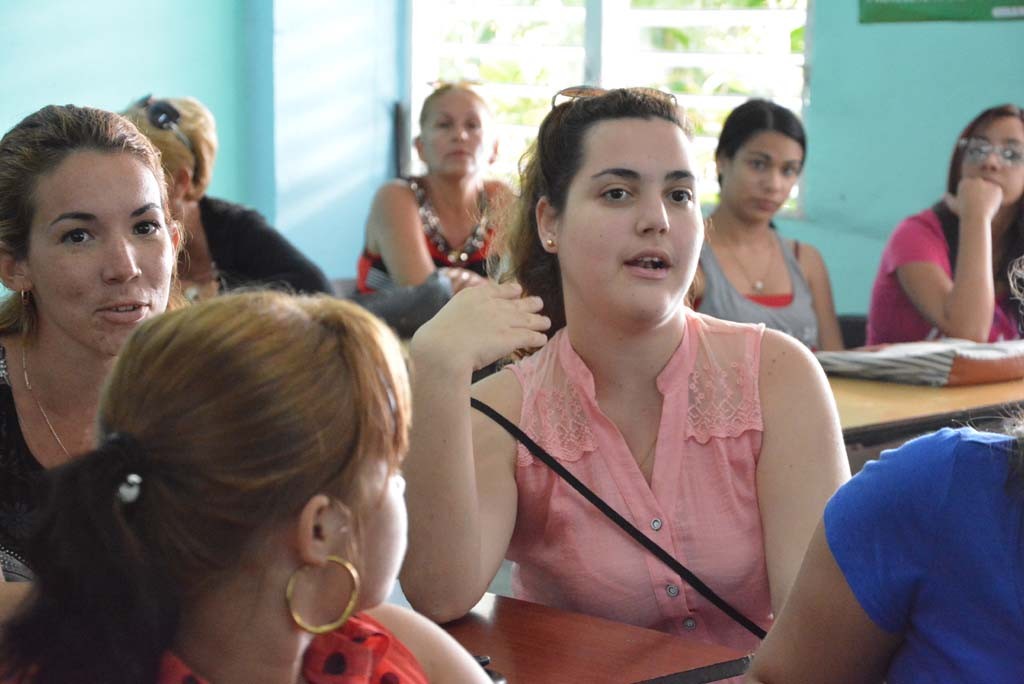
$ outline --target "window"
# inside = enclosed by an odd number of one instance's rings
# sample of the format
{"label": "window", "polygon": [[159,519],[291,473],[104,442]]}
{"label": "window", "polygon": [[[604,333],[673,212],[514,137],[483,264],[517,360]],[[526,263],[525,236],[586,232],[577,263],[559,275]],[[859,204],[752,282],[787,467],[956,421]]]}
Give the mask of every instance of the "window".
{"label": "window", "polygon": [[808,0],[415,0],[412,4],[411,94],[413,122],[419,118],[418,106],[430,91],[429,83],[438,80],[477,80],[494,111],[500,140],[500,155],[494,172],[513,181],[518,162],[550,105],[551,94],[563,87],[583,83],[612,87],[631,85],[650,86],[675,93],[694,125],[698,167],[706,176],[702,199],[713,202],[717,198],[713,154],[722,122],[730,110],[752,96],[768,97],[799,113],[802,109],[805,79],[804,47]]}

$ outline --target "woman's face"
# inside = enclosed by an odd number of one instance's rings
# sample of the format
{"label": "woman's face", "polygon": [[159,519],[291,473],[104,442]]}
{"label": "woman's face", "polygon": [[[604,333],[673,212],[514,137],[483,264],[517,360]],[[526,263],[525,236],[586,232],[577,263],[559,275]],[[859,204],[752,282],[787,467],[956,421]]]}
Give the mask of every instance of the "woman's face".
{"label": "woman's face", "polygon": [[477,96],[463,90],[453,89],[443,94],[432,102],[423,130],[415,143],[420,157],[431,173],[462,177],[482,174],[493,160],[496,152],[496,142],[489,136],[490,114]]}
{"label": "woman's face", "polygon": [[165,311],[169,297],[177,236],[168,226],[161,203],[161,190],[158,180],[147,166],[129,154],[80,151],[70,154],[58,167],[38,180],[34,195],[35,211],[30,229],[27,258],[20,260],[4,256],[5,283],[14,290],[30,290],[37,313],[39,340],[53,336],[63,348],[103,356],[115,356],[130,333],[147,318]]}
{"label": "woman's face", "polygon": [[[575,315],[615,318],[644,326],[675,318],[685,293],[693,279],[703,239],[703,228],[689,143],[679,126],[662,119],[629,118],[600,121],[584,134],[582,164],[569,186],[564,209],[560,214],[543,199],[538,207],[538,226],[545,249],[558,253],[568,322]],[[553,247],[544,241],[555,240]]]}
{"label": "woman's face", "polygon": [[788,198],[802,171],[804,153],[800,145],[793,139],[775,131],[761,131],[750,138],[737,151],[733,158],[718,157],[717,169],[721,179],[721,204],[729,208],[731,212],[747,222],[758,223],[769,222]]}
{"label": "woman's face", "polygon": [[1024,196],[1024,164],[1019,163],[1011,164],[998,153],[1010,149],[1009,155],[1019,159],[1024,153],[1024,121],[1016,117],[1004,116],[995,119],[979,127],[970,138],[964,151],[961,167],[961,177],[981,177],[1000,186],[1003,192],[1003,206],[1011,206],[1017,204]]}

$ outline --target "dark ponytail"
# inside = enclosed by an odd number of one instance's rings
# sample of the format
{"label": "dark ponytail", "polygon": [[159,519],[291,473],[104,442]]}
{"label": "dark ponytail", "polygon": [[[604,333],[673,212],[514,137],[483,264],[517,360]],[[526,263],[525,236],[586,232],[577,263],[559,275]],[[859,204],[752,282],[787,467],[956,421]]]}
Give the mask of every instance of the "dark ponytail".
{"label": "dark ponytail", "polygon": [[48,503],[40,510],[36,528],[26,548],[29,563],[36,571],[36,585],[20,612],[5,625],[0,642],[0,679],[45,684],[124,684],[157,681],[161,656],[171,644],[178,622],[178,599],[160,563],[135,532],[134,519],[145,513],[147,480],[146,463],[137,457],[139,447],[129,438],[110,439],[102,447],[47,474]]}

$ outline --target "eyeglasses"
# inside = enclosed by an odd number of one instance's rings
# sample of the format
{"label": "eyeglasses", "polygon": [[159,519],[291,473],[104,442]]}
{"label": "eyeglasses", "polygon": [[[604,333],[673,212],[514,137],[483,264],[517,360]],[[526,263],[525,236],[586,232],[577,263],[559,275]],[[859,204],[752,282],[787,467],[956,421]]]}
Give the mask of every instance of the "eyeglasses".
{"label": "eyeglasses", "polygon": [[986,161],[992,153],[996,153],[997,158],[1002,166],[1024,166],[1024,146],[1013,143],[1005,145],[995,145],[983,138],[973,138],[961,139],[957,144],[964,149],[964,160],[970,165],[980,165]]}
{"label": "eyeglasses", "polygon": [[195,157],[195,152],[192,142],[183,132],[179,125],[181,114],[179,110],[167,100],[155,100],[152,95],[147,95],[138,101],[135,106],[146,111],[149,123],[156,128],[163,130],[171,131]]}
{"label": "eyeglasses", "polygon": [[[553,109],[558,103],[558,98],[562,97],[567,101],[597,97],[607,94],[609,90],[601,87],[585,85],[578,85],[561,89],[552,96],[551,105]],[[639,94],[671,102],[675,106],[677,102],[674,95],[654,88],[644,87],[631,87],[626,90]]]}

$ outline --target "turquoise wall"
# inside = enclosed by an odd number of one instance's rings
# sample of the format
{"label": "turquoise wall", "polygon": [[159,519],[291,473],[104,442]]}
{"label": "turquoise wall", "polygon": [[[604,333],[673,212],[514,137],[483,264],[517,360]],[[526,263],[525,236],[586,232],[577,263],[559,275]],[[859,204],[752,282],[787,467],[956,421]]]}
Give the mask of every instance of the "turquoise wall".
{"label": "turquoise wall", "polygon": [[401,2],[365,2],[353,0],[306,0],[302,2],[276,2],[274,9],[274,90],[277,224],[304,252],[316,260],[328,276],[353,276],[364,239],[364,227],[373,195],[385,179],[393,175],[392,107],[399,97],[400,75],[406,62],[399,62],[399,36],[404,27]]}
{"label": "turquoise wall", "polygon": [[210,193],[267,208],[253,190],[262,166],[252,163],[255,157],[247,137],[251,131],[246,53],[250,13],[269,0],[246,2],[242,0],[179,0],[169,3],[143,3],[120,0],[0,0],[0,26],[4,27],[0,48],[0,130],[5,132],[26,115],[47,104],[75,103],[119,111],[146,93],[161,95],[193,95],[208,105],[217,117],[221,149]]}
{"label": "turquoise wall", "polygon": [[856,1],[817,0],[811,4],[809,97],[804,116],[808,130],[809,154],[801,185],[804,217],[780,222],[783,232],[818,246],[829,267],[839,313],[866,312],[871,285],[887,235],[902,218],[934,203],[944,191],[948,163],[957,135],[970,119],[987,106],[1010,101],[1024,106],[1024,22],[859,24]]}
{"label": "turquoise wall", "polygon": [[0,85],[0,132],[5,132],[26,115],[49,103],[70,103],[120,110],[144,94],[196,96],[212,110],[218,122],[220,152],[209,194],[256,207],[331,276],[354,275],[364,223],[374,191],[392,172],[391,108],[398,95],[406,58],[399,62],[405,28],[404,1],[310,0],[277,3],[272,0],[177,0],[171,3],[142,3],[123,0],[0,0]]}

